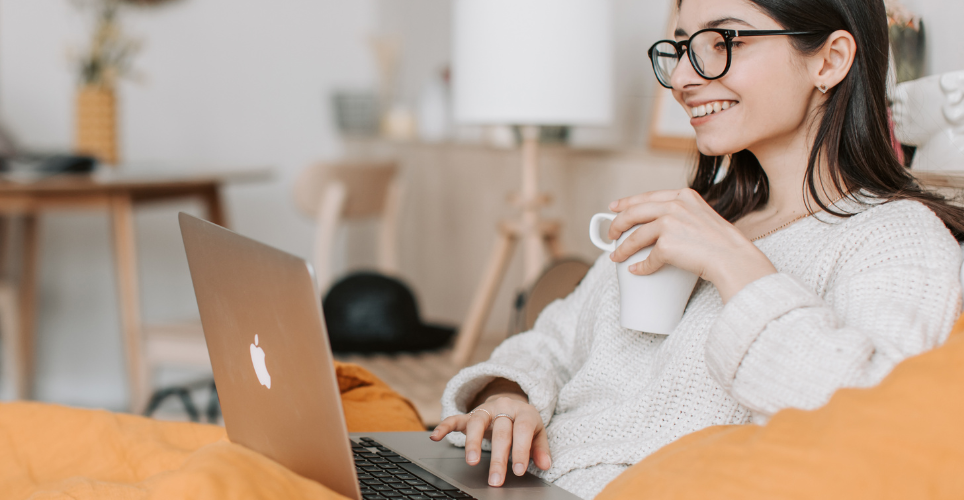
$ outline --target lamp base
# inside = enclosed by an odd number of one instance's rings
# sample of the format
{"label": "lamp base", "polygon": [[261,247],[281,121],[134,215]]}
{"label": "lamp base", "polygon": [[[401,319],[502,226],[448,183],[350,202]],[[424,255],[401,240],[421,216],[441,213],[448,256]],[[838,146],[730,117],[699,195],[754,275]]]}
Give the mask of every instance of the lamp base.
{"label": "lamp base", "polygon": [[477,345],[483,328],[517,243],[525,237],[536,237],[541,241],[543,248],[547,250],[553,259],[562,259],[563,249],[559,238],[561,222],[552,220],[540,220],[534,231],[521,220],[506,220],[500,224],[496,243],[492,251],[482,282],[477,290],[472,302],[467,316],[456,337],[456,342],[453,353],[453,361],[458,367],[467,363]]}
{"label": "lamp base", "polygon": [[521,192],[509,201],[522,209],[518,220],[503,221],[499,228],[498,238],[482,281],[471,304],[468,315],[457,335],[453,356],[454,363],[462,367],[470,358],[478,342],[481,333],[517,242],[523,240],[523,280],[527,285],[537,278],[544,269],[546,248],[555,259],[561,258],[563,250],[559,240],[560,222],[540,219],[540,209],[550,201],[549,195],[538,192],[538,144],[540,127],[531,125],[520,128],[523,138],[522,151]]}

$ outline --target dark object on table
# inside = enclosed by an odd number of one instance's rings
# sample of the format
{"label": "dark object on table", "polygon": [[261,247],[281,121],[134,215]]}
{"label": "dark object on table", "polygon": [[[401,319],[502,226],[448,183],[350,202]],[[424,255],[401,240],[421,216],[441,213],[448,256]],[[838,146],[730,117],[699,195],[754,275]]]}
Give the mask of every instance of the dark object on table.
{"label": "dark object on table", "polygon": [[409,288],[400,280],[373,272],[357,272],[343,278],[333,285],[324,298],[322,304],[332,350],[336,352],[356,352],[361,353],[415,351],[437,349],[447,344],[455,332],[455,327],[426,324],[421,321],[415,297]]}
{"label": "dark object on table", "polygon": [[64,173],[91,173],[97,165],[96,159],[90,156],[70,154],[49,154],[25,152],[19,146],[11,134],[0,125],[0,171],[43,176]]}

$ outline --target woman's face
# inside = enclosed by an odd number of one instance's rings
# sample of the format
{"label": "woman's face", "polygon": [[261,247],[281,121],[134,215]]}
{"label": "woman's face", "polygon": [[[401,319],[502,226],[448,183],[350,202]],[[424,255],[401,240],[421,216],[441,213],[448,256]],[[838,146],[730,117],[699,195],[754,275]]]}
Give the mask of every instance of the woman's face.
{"label": "woman's face", "polygon": [[[689,115],[696,134],[698,148],[703,155],[716,156],[730,154],[746,149],[755,152],[765,147],[788,145],[801,133],[806,134],[805,124],[814,90],[802,57],[791,45],[787,35],[754,37],[738,37],[733,41],[731,66],[722,78],[709,81],[702,78],[695,72],[685,54],[672,75],[673,95]],[[684,0],[680,7],[676,36],[677,41],[688,39],[695,32],[705,28],[718,28],[742,30],[784,29],[747,0]],[[694,108],[699,112],[702,105],[706,111],[704,115],[693,117]]]}

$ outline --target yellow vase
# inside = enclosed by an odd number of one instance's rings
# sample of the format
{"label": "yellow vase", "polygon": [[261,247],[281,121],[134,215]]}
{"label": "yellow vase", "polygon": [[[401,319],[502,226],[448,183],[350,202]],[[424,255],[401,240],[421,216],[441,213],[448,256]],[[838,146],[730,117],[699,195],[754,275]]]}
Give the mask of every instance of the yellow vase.
{"label": "yellow vase", "polygon": [[75,149],[78,153],[94,156],[100,161],[112,165],[117,165],[119,161],[118,148],[117,118],[116,99],[113,89],[101,86],[87,86],[79,89],[76,96],[75,137]]}

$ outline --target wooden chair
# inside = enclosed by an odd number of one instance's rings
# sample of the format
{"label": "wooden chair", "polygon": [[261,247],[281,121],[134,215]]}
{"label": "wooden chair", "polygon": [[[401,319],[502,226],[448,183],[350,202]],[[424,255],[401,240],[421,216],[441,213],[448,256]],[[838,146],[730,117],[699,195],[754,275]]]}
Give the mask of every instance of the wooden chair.
{"label": "wooden chair", "polygon": [[398,272],[397,254],[398,215],[404,190],[398,176],[398,167],[394,161],[364,162],[319,164],[308,167],[297,178],[294,188],[294,201],[299,210],[316,221],[313,260],[319,288],[324,294],[333,279],[332,258],[337,228],[344,222],[380,217],[381,223],[377,255],[377,269],[386,274],[394,274]]}
{"label": "wooden chair", "polygon": [[0,344],[3,354],[0,377],[3,382],[11,388],[15,399],[24,399],[27,393],[26,378],[23,374],[24,368],[18,332],[19,327],[19,321],[17,293],[17,287],[9,282],[0,282]]}

